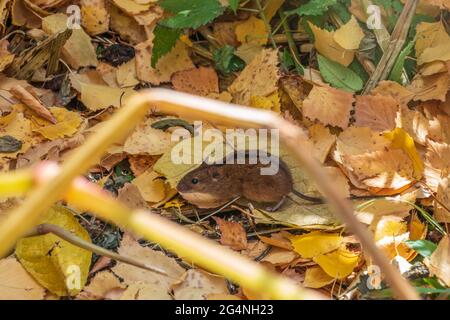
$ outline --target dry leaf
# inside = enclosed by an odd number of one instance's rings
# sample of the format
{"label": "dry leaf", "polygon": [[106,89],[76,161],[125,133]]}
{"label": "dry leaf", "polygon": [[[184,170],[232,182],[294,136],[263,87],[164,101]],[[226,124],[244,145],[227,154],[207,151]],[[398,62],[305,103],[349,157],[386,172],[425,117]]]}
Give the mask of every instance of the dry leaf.
{"label": "dry leaf", "polygon": [[430,257],[427,264],[429,268],[431,273],[435,275],[444,282],[446,286],[450,286],[450,241],[448,236],[444,236],[439,243],[438,247],[436,249]]}
{"label": "dry leaf", "polygon": [[109,24],[110,16],[106,8],[105,0],[80,0],[81,10],[81,24],[88,34],[95,35],[107,32],[109,28]]}
{"label": "dry leaf", "polygon": [[322,268],[318,266],[314,266],[307,269],[305,274],[305,278],[303,284],[305,287],[312,288],[321,288],[335,281],[335,278],[334,278],[330,276],[325,272],[324,272]]}
{"label": "dry leaf", "polygon": [[252,96],[260,96],[265,97],[273,93],[277,90],[277,83],[279,78],[278,63],[278,54],[276,50],[269,49],[265,49],[252,60],[229,87],[228,90],[232,95],[235,103],[245,105],[249,105]]}
{"label": "dry leaf", "polygon": [[331,32],[320,28],[308,21],[308,23],[314,35],[314,45],[318,52],[329,59],[339,63],[347,67],[353,60],[354,56],[354,52],[347,50],[343,48],[334,40],[334,36],[335,32]]}
{"label": "dry leaf", "polygon": [[125,288],[126,286],[120,282],[118,278],[114,274],[109,271],[103,271],[98,273],[92,278],[90,282],[77,297],[78,299],[99,300],[105,299],[109,291],[119,288]]}
{"label": "dry leaf", "polygon": [[417,59],[419,65],[437,60],[444,61],[450,60],[450,37],[446,31],[442,21],[432,23],[422,22],[416,26],[417,38],[415,45]]}
{"label": "dry leaf", "polygon": [[45,120],[37,118],[34,119],[32,127],[32,130],[39,133],[46,138],[50,140],[54,140],[59,138],[70,137],[74,135],[79,127],[82,121],[81,115],[77,112],[70,111],[64,108],[52,107],[50,110],[52,117],[57,121],[54,123],[50,123]]}
{"label": "dry leaf", "polygon": [[56,119],[54,117],[46,107],[42,105],[40,101],[31,93],[21,86],[17,85],[10,89],[11,94],[20,101],[38,114],[38,115],[54,124],[56,123]]}
{"label": "dry leaf", "polygon": [[[91,42],[91,38],[81,29],[74,29],[71,36],[66,42],[62,50],[62,56],[67,63],[74,69],[79,69],[80,67],[97,66],[97,57],[94,48]],[[52,35],[66,29],[68,17],[64,14],[58,13],[46,17],[42,19],[42,29],[48,34]]]}
{"label": "dry leaf", "polygon": [[249,19],[236,25],[235,30],[236,38],[241,44],[248,43],[263,45],[267,44],[268,38],[268,32],[266,28],[265,23],[260,19],[252,15]]}
{"label": "dry leaf", "polygon": [[220,230],[221,236],[220,241],[222,245],[228,246],[235,250],[245,250],[247,247],[247,236],[245,230],[241,224],[237,222],[229,221],[216,217],[214,219],[218,225]]}
{"label": "dry leaf", "polygon": [[139,81],[137,78],[136,66],[136,62],[134,58],[128,61],[129,62],[124,63],[118,67],[116,73],[116,77],[118,85],[122,88],[127,87],[133,87],[139,83]]}
{"label": "dry leaf", "polygon": [[123,151],[133,155],[143,154],[152,155],[160,155],[164,153],[169,150],[173,146],[173,142],[171,140],[171,134],[170,132],[157,129],[151,127],[151,123],[155,120],[150,119],[145,121],[138,125],[134,132],[126,139],[123,147]]}
{"label": "dry leaf", "polygon": [[359,259],[359,255],[355,253],[351,252],[346,249],[341,248],[332,252],[325,254],[317,256],[313,259],[328,275],[334,278],[341,279],[345,278],[353,272],[354,268],[358,265]]}
{"label": "dry leaf", "polygon": [[392,130],[395,126],[396,115],[399,108],[397,100],[390,96],[372,95],[367,95],[363,96],[356,96],[355,115],[355,125],[361,127],[368,127],[376,131]]}
{"label": "dry leaf", "polygon": [[156,65],[156,68],[152,68],[151,64],[152,46],[152,39],[147,40],[147,41],[140,43],[135,47],[136,53],[136,64],[137,78],[142,81],[150,82],[151,84],[158,85],[165,82],[170,82],[173,74],[177,72],[195,68],[189,56],[188,49],[184,42],[178,41],[174,48],[170,52],[159,59]]}
{"label": "dry leaf", "polygon": [[337,249],[341,246],[342,242],[342,237],[337,233],[327,233],[319,231],[312,232],[297,236],[292,236],[290,240],[291,240],[294,250],[298,253],[305,258],[311,258],[328,253]]}
{"label": "dry leaf", "polygon": [[446,96],[450,83],[449,74],[445,72],[446,73],[440,73],[429,76],[424,76],[417,74],[407,88],[415,94],[413,100],[427,101],[433,99],[444,101],[446,100]]}
{"label": "dry leaf", "polygon": [[398,83],[393,81],[387,81],[385,80],[378,83],[377,87],[374,88],[370,93],[373,95],[377,95],[390,96],[394,98],[402,105],[407,103],[413,98],[414,94],[409,90]]}
{"label": "dry leaf", "polygon": [[162,180],[161,176],[150,169],[137,177],[131,183],[137,187],[142,197],[145,201],[155,203],[160,201],[164,199],[166,194],[166,186],[164,180]]}
{"label": "dry leaf", "polygon": [[45,289],[41,286],[29,275],[18,261],[14,257],[10,257],[0,260],[0,300],[40,300],[44,299]]}
{"label": "dry leaf", "polygon": [[341,47],[346,50],[356,50],[359,48],[361,41],[364,37],[364,33],[353,15],[350,20],[334,32],[333,37],[334,41]]}
{"label": "dry leaf", "polygon": [[183,275],[180,281],[172,286],[174,299],[177,300],[206,300],[210,294],[220,294],[225,295],[229,293],[226,280],[222,277],[214,275],[198,269],[190,269]]}
{"label": "dry leaf", "polygon": [[324,87],[314,86],[307,98],[303,103],[303,114],[308,118],[312,120],[319,120],[322,124],[327,125],[337,126],[344,129],[348,127],[353,100],[353,95],[350,93],[330,87]]}
{"label": "dry leaf", "polygon": [[200,67],[198,68],[190,69],[182,71],[176,72],[174,75],[173,73],[171,81],[175,90],[189,93],[202,96],[207,96],[213,93],[219,93],[219,86],[218,77],[216,71],[212,68]]}
{"label": "dry leaf", "polygon": [[314,146],[314,154],[317,159],[322,163],[324,163],[330,151],[336,140],[336,136],[330,133],[329,129],[319,124],[315,124],[308,128],[310,134],[311,140]]}

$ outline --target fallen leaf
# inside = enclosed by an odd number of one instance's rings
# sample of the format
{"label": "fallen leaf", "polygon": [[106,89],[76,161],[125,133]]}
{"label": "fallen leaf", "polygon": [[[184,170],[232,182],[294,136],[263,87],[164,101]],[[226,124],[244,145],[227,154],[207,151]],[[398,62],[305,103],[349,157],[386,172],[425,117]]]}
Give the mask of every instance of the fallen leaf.
{"label": "fallen leaf", "polygon": [[81,24],[86,32],[91,35],[96,35],[107,32],[109,28],[109,24],[110,16],[106,8],[105,0],[80,0],[81,10]]}
{"label": "fallen leaf", "polygon": [[143,247],[128,234],[124,234],[118,252],[119,254],[137,259],[142,262],[165,271],[169,275],[166,276],[120,262],[112,268],[112,271],[123,280],[125,284],[130,285],[134,283],[141,282],[152,285],[159,290],[161,298],[163,296],[169,299],[169,289],[174,280],[180,278],[184,271],[184,269],[179,266],[175,259],[167,257],[165,254],[160,251],[153,250],[148,247]]}
{"label": "fallen leaf", "polygon": [[35,118],[32,125],[32,130],[39,133],[46,138],[50,140],[54,140],[59,138],[70,137],[74,135],[77,131],[83,121],[79,113],[67,110],[66,108],[53,107],[49,110],[56,122],[54,123],[50,123],[46,120]]}
{"label": "fallen leaf", "polygon": [[341,248],[332,252],[314,257],[313,260],[330,276],[334,278],[341,279],[345,278],[353,272],[354,268],[358,265],[359,261],[359,255],[355,253],[351,252],[346,249]]}
{"label": "fallen leaf", "polygon": [[218,77],[216,71],[212,68],[200,67],[198,68],[190,69],[182,71],[177,72],[172,75],[171,81],[173,86],[175,90],[189,93],[202,96],[207,96],[212,93],[219,93],[219,86]]}
{"label": "fallen leaf", "polygon": [[[20,239],[17,243],[15,253],[24,268],[43,286],[58,296],[76,296],[82,289],[87,280],[92,253],[86,250],[71,244],[52,234],[29,237]],[[88,233],[79,223],[73,215],[72,211],[62,206],[57,205],[47,211],[45,218],[40,222],[57,225],[73,233],[78,237],[90,242],[90,238]]]}
{"label": "fallen leaf", "polygon": [[279,78],[278,61],[278,55],[276,50],[265,49],[252,60],[228,88],[228,90],[233,97],[235,103],[245,105],[249,105],[252,96],[260,96],[265,97],[273,93],[277,90],[277,83]]}
{"label": "fallen leaf", "polygon": [[339,234],[335,233],[329,233],[318,231],[312,232],[297,236],[292,236],[291,241],[295,251],[305,258],[311,258],[328,253],[337,249],[341,246],[342,242],[342,238]]}
{"label": "fallen leaf", "polygon": [[159,290],[161,289],[153,284],[149,284],[144,282],[135,282],[128,286],[128,288],[124,291],[120,297],[120,300],[171,300],[171,298],[166,292]]}
{"label": "fallen leaf", "polygon": [[327,58],[331,60],[339,63],[344,66],[348,66],[353,60],[354,56],[354,52],[347,50],[343,48],[334,40],[334,36],[335,32],[331,32],[320,28],[308,21],[308,23],[314,35],[314,45],[318,52]]}
{"label": "fallen leaf", "polygon": [[417,38],[415,47],[419,65],[437,60],[444,61],[450,60],[450,37],[446,31],[442,21],[436,22],[422,22],[416,26]]}
{"label": "fallen leaf", "polygon": [[435,275],[442,281],[443,281],[446,286],[450,286],[450,241],[448,236],[444,236],[439,243],[437,249],[433,253],[429,259],[427,263],[429,269],[431,273]]}
{"label": "fallen leaf", "polygon": [[268,38],[268,32],[266,28],[265,23],[260,19],[254,16],[250,16],[250,18],[245,21],[240,23],[236,25],[235,30],[236,38],[241,44],[248,43],[252,43],[260,45],[264,45],[267,44]]}
{"label": "fallen leaf", "polygon": [[108,292],[115,289],[120,288],[125,288],[126,286],[120,282],[118,278],[114,274],[109,271],[103,271],[96,274],[91,280],[89,284],[83,290],[83,291],[78,294],[77,298],[79,299],[98,300],[102,300],[106,298]]}
{"label": "fallen leaf", "polygon": [[303,103],[303,114],[308,118],[312,120],[319,120],[322,124],[327,125],[337,126],[344,129],[348,127],[353,100],[353,95],[350,93],[330,87],[324,87],[314,86],[307,98]]}
{"label": "fallen leaf", "polygon": [[371,91],[371,95],[377,95],[390,96],[396,99],[398,103],[402,105],[407,103],[413,98],[414,94],[409,90],[398,83],[397,82],[384,80],[379,82],[377,86]]}
{"label": "fallen leaf", "polygon": [[45,295],[45,289],[34,280],[14,257],[9,257],[0,260],[0,300],[43,300]]}
{"label": "fallen leaf", "polygon": [[142,197],[145,201],[155,203],[160,201],[164,199],[166,194],[166,188],[165,183],[157,173],[150,169],[145,172],[134,179],[131,183],[137,187]]}
{"label": "fallen leaf", "polygon": [[314,154],[317,159],[323,164],[327,158],[330,151],[336,141],[336,136],[330,133],[329,129],[320,124],[315,124],[308,128],[311,137],[311,141],[314,146]]}
{"label": "fallen leaf", "polygon": [[198,269],[190,269],[184,273],[180,281],[172,286],[173,294],[175,300],[206,300],[210,294],[220,294],[224,295],[229,294],[225,278],[208,273]]}
{"label": "fallen leaf", "polygon": [[56,123],[56,119],[54,117],[46,107],[42,105],[42,104],[39,100],[23,87],[18,84],[10,89],[11,94],[25,105],[34,111],[38,115],[54,124]]}
{"label": "fallen leaf", "polygon": [[330,276],[325,272],[324,272],[322,268],[318,266],[314,266],[307,269],[305,274],[305,278],[303,284],[303,286],[310,288],[321,288],[325,286],[334,282],[335,280],[336,279]]}
{"label": "fallen leaf", "polygon": [[139,83],[137,76],[136,66],[136,62],[134,58],[128,61],[129,62],[124,63],[118,67],[116,73],[116,77],[118,85],[122,88],[127,87],[133,87]]}
{"label": "fallen leaf", "polygon": [[[62,55],[64,59],[72,68],[77,69],[81,67],[96,66],[97,64],[97,58],[94,47],[91,42],[91,38],[81,29],[74,29],[71,36],[66,42],[62,50]],[[55,34],[66,29],[68,17],[62,13],[58,13],[46,17],[42,19],[42,29],[46,32],[51,35]]]}
{"label": "fallen leaf", "polygon": [[443,72],[445,73],[440,73],[429,76],[423,76],[419,74],[416,75],[409,86],[407,88],[414,93],[413,101],[425,101],[433,99],[445,101],[448,90],[450,83],[449,73]]}
{"label": "fallen leaf", "polygon": [[334,41],[341,47],[346,50],[356,50],[359,48],[361,41],[364,37],[364,33],[353,15],[348,22],[343,25],[334,32],[333,37]]}
{"label": "fallen leaf", "polygon": [[213,218],[219,227],[221,236],[220,241],[221,244],[229,247],[235,250],[245,250],[247,247],[247,236],[245,230],[241,224],[237,222],[229,221],[216,217]]}
{"label": "fallen leaf", "polygon": [[356,96],[355,115],[355,125],[361,127],[368,127],[376,131],[382,131],[394,129],[396,125],[395,120],[399,106],[397,100],[390,96],[372,95],[366,95],[364,96]]}

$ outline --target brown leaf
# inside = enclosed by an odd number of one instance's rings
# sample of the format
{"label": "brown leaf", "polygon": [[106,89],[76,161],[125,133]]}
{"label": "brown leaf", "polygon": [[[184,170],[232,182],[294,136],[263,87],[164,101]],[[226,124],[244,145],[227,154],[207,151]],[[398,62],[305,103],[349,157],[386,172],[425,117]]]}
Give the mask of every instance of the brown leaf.
{"label": "brown leaf", "polygon": [[448,236],[444,236],[439,243],[437,248],[430,257],[427,264],[429,268],[431,273],[435,275],[444,282],[446,286],[450,287],[450,240]]}
{"label": "brown leaf", "polygon": [[279,78],[278,61],[278,54],[277,50],[265,49],[252,60],[229,87],[228,90],[232,95],[235,103],[245,105],[249,105],[250,103],[251,96],[261,96],[266,97],[277,90],[277,83]]}
{"label": "brown leaf", "polygon": [[434,99],[438,100],[445,101],[447,92],[450,84],[449,74],[446,72],[440,73],[429,76],[423,76],[419,74],[416,75],[408,87],[415,95],[413,99],[415,101],[425,101]]}
{"label": "brown leaf", "polygon": [[27,106],[34,111],[40,116],[54,124],[57,122],[55,118],[47,108],[41,104],[39,100],[33,95],[23,87],[18,84],[10,89],[11,94]]}
{"label": "brown leaf", "polygon": [[353,95],[350,93],[330,87],[324,87],[314,86],[307,98],[303,103],[303,114],[308,118],[312,120],[319,120],[322,124],[336,126],[344,129],[348,127],[353,100]]}
{"label": "brown leaf", "polygon": [[395,120],[397,112],[399,108],[398,102],[393,98],[389,96],[374,95],[356,96],[355,115],[355,125],[361,127],[368,127],[376,131],[392,130],[395,126]]}
{"label": "brown leaf", "polygon": [[223,294],[221,295],[229,294],[225,278],[215,275],[206,272],[198,269],[191,269],[186,271],[181,280],[172,286],[174,299],[177,300],[206,300],[209,295],[216,294]]}
{"label": "brown leaf", "polygon": [[175,90],[189,93],[202,96],[207,96],[212,93],[219,93],[219,83],[217,74],[214,68],[207,68],[202,66],[200,67],[177,72],[172,75],[171,81],[173,85]]}
{"label": "brown leaf", "polygon": [[247,247],[247,236],[245,231],[241,224],[237,222],[227,221],[218,217],[214,217],[214,219],[218,225],[221,233],[221,237],[220,240],[221,244],[228,246],[235,250],[245,250]]}

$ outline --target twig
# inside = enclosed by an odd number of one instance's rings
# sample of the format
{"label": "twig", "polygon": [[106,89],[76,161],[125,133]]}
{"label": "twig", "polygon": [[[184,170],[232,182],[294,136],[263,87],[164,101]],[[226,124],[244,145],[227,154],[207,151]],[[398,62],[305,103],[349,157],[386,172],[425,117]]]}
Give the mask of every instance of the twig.
{"label": "twig", "polygon": [[376,87],[379,81],[386,79],[389,75],[396,60],[403,47],[418,3],[418,0],[408,0],[404,7],[402,12],[397,22],[393,32],[390,38],[389,44],[378,64],[374,72],[368,80],[362,94],[366,94]]}
{"label": "twig", "polygon": [[164,270],[154,267],[128,256],[124,256],[101,247],[87,241],[78,237],[70,232],[58,226],[50,224],[41,224],[34,228],[27,236],[45,235],[46,234],[51,233],[68,242],[76,246],[81,248],[95,253],[99,255],[105,256],[118,261],[128,264],[153,272],[166,276],[169,276]]}

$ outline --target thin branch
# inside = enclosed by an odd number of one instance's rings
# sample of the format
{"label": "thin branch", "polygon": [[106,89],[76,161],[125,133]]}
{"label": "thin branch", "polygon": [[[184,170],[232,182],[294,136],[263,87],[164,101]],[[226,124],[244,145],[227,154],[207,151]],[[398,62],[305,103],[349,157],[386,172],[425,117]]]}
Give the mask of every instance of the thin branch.
{"label": "thin branch", "polygon": [[263,8],[261,4],[260,0],[255,0],[256,4],[258,8],[259,14],[265,25],[268,33],[269,34],[269,38],[271,42],[274,49],[277,49],[277,45],[273,37],[272,30],[270,23],[270,21],[268,21]]}

